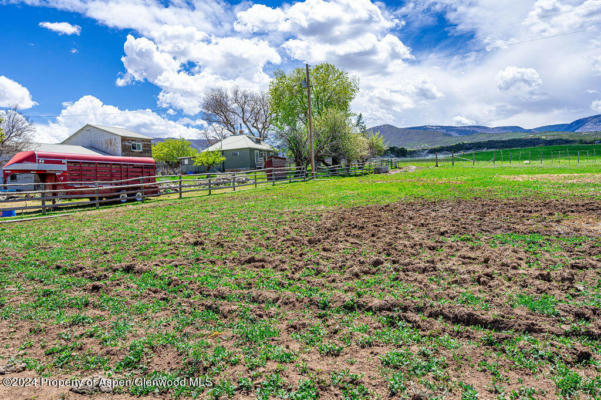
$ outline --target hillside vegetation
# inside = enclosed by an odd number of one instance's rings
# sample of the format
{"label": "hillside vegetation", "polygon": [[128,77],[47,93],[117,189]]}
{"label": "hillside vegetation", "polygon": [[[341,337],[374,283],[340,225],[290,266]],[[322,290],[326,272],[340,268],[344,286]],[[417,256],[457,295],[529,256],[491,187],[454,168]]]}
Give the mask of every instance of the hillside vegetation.
{"label": "hillside vegetation", "polygon": [[410,149],[423,149],[442,146],[449,146],[461,143],[471,143],[493,141],[499,141],[515,139],[544,139],[549,140],[562,138],[577,141],[581,139],[585,140],[593,138],[599,140],[601,129],[601,114],[578,120],[571,123],[545,126],[532,129],[527,129],[517,126],[498,127],[474,126],[422,126],[406,128],[400,128],[390,125],[383,125],[371,128],[370,131],[380,132],[390,146],[404,147]]}

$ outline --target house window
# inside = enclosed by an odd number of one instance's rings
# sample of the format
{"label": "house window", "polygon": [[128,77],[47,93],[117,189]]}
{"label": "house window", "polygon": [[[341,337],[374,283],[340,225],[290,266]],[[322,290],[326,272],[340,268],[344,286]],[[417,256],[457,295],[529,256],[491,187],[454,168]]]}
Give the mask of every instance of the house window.
{"label": "house window", "polygon": [[240,153],[238,152],[232,152],[232,156],[236,157],[239,156]]}
{"label": "house window", "polygon": [[142,152],[142,143],[136,142],[132,142],[131,145],[131,151],[136,152]]}
{"label": "house window", "polygon": [[184,165],[188,165],[189,160],[187,159],[182,160],[184,161]]}

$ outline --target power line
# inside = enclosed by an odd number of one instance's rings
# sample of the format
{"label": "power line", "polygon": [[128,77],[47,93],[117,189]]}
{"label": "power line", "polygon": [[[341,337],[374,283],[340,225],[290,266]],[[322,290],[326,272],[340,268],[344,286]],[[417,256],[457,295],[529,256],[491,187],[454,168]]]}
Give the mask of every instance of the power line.
{"label": "power line", "polygon": [[523,44],[550,39],[577,34],[580,33],[584,33],[588,31],[587,29],[581,29],[581,30],[566,32],[553,35],[545,36],[538,37],[515,42],[509,41],[504,41],[503,45],[496,45],[493,43],[487,47],[494,46],[497,48],[503,48],[510,47],[518,45]]}

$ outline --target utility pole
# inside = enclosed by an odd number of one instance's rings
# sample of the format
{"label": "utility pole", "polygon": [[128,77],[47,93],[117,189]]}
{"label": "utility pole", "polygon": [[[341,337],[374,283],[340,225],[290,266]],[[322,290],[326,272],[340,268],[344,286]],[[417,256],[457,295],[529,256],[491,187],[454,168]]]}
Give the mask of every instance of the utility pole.
{"label": "utility pole", "polygon": [[306,64],[306,84],[308,100],[308,119],[309,125],[310,145],[311,165],[313,178],[315,175],[315,159],[314,154],[313,131],[312,115],[311,98],[311,86],[310,79],[309,66],[310,65]]}

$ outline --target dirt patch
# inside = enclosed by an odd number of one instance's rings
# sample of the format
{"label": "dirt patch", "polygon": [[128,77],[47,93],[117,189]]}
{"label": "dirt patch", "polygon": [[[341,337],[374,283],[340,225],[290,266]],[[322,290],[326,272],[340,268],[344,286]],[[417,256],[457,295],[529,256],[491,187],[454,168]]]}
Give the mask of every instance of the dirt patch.
{"label": "dirt patch", "polygon": [[[46,267],[69,279],[69,285],[41,287],[31,281],[23,283],[21,297],[8,295],[3,307],[17,310],[29,304],[50,304],[65,311],[48,319],[2,320],[2,357],[34,360],[56,376],[88,376],[91,372],[77,366],[91,354],[103,356],[109,369],[119,367],[118,374],[148,374],[154,372],[210,376],[224,391],[202,392],[201,397],[256,398],[255,394],[274,389],[274,396],[301,390],[305,380],[321,398],[428,398],[436,396],[460,400],[469,384],[483,398],[496,398],[501,387],[507,393],[529,393],[540,399],[560,393],[555,381],[558,364],[586,377],[593,365],[600,361],[601,313],[595,303],[601,277],[601,204],[594,201],[497,201],[476,199],[467,201],[407,202],[307,214],[280,215],[277,224],[262,227],[260,219],[240,230],[241,220],[205,233],[187,232],[162,245],[159,256],[151,258],[152,248],[142,254],[130,253],[118,263],[85,262],[85,257],[68,264],[56,262]],[[65,393],[69,399],[81,396],[70,392],[1,389],[0,396],[52,398]],[[74,354],[69,375],[57,364],[63,348]],[[66,347],[76,341],[80,347]]]}
{"label": "dirt patch", "polygon": [[506,180],[523,182],[524,181],[541,181],[546,182],[569,183],[586,183],[601,184],[601,174],[537,174],[535,175],[522,175],[502,176],[498,177]]}

